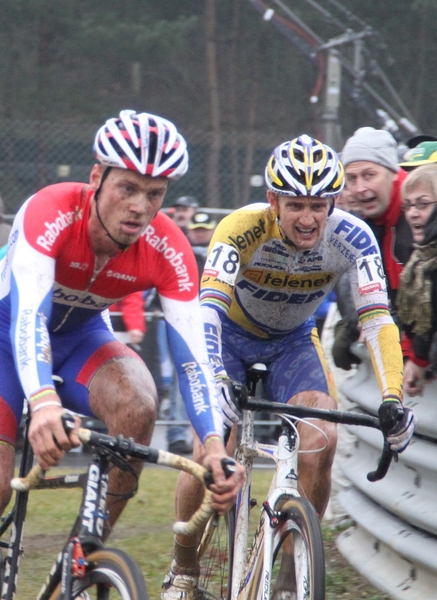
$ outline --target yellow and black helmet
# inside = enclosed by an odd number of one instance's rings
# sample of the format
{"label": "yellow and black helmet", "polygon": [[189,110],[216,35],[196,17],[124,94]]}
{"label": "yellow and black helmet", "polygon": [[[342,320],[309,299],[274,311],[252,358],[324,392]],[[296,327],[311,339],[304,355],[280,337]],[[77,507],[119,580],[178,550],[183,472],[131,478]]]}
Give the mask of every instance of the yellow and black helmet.
{"label": "yellow and black helmet", "polygon": [[267,186],[273,192],[290,196],[309,196],[325,198],[337,196],[344,187],[344,168],[335,151],[328,146],[305,134],[297,138],[283,143],[275,149],[267,164],[265,172],[265,178]]}

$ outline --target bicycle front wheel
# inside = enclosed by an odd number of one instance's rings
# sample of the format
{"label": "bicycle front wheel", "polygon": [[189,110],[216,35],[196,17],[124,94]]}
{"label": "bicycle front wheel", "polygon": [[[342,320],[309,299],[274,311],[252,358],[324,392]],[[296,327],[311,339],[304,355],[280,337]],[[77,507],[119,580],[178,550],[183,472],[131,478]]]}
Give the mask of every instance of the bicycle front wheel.
{"label": "bicycle front wheel", "polygon": [[235,535],[235,509],[232,509],[227,515],[219,517],[214,514],[208,522],[203,533],[198,549],[198,554],[200,566],[200,574],[198,586],[198,600],[226,600],[230,597],[233,559],[233,543]]}
{"label": "bicycle front wheel", "polygon": [[[325,568],[324,549],[320,522],[313,506],[309,501],[303,498],[298,497],[286,500],[280,509],[280,523],[275,533],[274,537],[270,583],[270,599],[275,600],[325,600]],[[263,557],[261,552],[254,572],[254,594],[250,596],[253,600],[264,598],[263,581]]]}
{"label": "bicycle front wheel", "polygon": [[[140,569],[133,559],[126,552],[116,549],[104,549],[91,553],[86,557],[87,565],[85,576],[75,580],[73,586],[73,593],[70,600],[114,600],[118,599],[127,600],[148,600],[148,595],[143,575]],[[60,583],[49,600],[58,600],[61,594]]]}

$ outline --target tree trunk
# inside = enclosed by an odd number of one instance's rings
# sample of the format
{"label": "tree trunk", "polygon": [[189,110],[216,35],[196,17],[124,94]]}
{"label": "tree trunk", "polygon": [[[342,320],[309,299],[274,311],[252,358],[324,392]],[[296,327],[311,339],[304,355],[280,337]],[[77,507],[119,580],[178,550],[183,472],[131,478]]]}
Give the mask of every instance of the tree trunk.
{"label": "tree trunk", "polygon": [[239,200],[239,206],[247,205],[250,201],[251,186],[250,181],[253,169],[253,162],[256,143],[256,138],[255,131],[257,111],[258,101],[260,89],[260,70],[255,66],[260,63],[255,56],[254,67],[251,90],[248,101],[248,119],[246,131],[248,132],[247,139],[243,175],[243,181],[241,187],[241,192]]}
{"label": "tree trunk", "polygon": [[205,0],[205,26],[206,48],[206,58],[207,76],[209,97],[210,131],[208,153],[206,167],[206,206],[213,207],[220,207],[219,171],[220,167],[221,134],[220,127],[220,106],[218,84],[216,38],[215,34],[216,24],[216,11],[215,0]]}
{"label": "tree trunk", "polygon": [[[420,123],[420,119],[422,102],[424,89],[425,79],[427,72],[426,58],[428,49],[427,46],[427,36],[428,14],[427,6],[422,7],[418,40],[418,44],[417,69],[416,68],[417,75],[414,98],[413,113],[416,122]],[[426,85],[428,85],[428,81],[426,81]]]}
{"label": "tree trunk", "polygon": [[49,71],[53,57],[54,52],[53,48],[54,26],[53,10],[48,3],[43,2],[40,8],[38,31],[37,64],[37,109],[36,114],[40,124],[37,130],[37,136],[36,140],[38,153],[36,158],[37,164],[37,190],[48,184],[48,157],[47,136],[45,130],[45,124],[49,119],[48,113],[49,107],[46,103],[47,94],[50,88]]}
{"label": "tree trunk", "polygon": [[230,126],[231,133],[229,142],[230,146],[231,162],[231,178],[232,200],[232,206],[236,208],[239,206],[239,196],[241,191],[242,179],[240,173],[240,169],[238,151],[239,149],[241,129],[238,124],[237,103],[237,91],[236,87],[237,79],[237,66],[238,62],[237,55],[237,44],[239,37],[240,12],[241,4],[240,0],[234,0],[233,5],[233,16],[231,26],[231,32],[229,64],[229,83],[228,87],[229,93],[229,98],[228,102]]}

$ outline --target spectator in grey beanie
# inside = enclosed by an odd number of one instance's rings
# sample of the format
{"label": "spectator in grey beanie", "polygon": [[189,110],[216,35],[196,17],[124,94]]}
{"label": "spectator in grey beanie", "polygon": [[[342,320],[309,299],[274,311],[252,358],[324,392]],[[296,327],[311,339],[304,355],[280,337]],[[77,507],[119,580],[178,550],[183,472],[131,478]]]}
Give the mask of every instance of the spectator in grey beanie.
{"label": "spectator in grey beanie", "polygon": [[361,127],[347,141],[342,151],[341,158],[344,166],[357,161],[367,161],[378,164],[395,173],[399,171],[398,160],[397,143],[394,137],[386,130],[377,130],[372,127]]}
{"label": "spectator in grey beanie", "polygon": [[[361,127],[346,142],[341,154],[341,159],[345,168],[346,187],[356,203],[363,219],[372,229],[380,246],[387,283],[387,288],[392,315],[396,322],[394,311],[396,294],[400,281],[400,274],[412,251],[412,234],[402,210],[400,188],[407,174],[398,164],[397,142],[387,130],[378,130],[371,127]],[[347,323],[350,331],[352,323]]]}

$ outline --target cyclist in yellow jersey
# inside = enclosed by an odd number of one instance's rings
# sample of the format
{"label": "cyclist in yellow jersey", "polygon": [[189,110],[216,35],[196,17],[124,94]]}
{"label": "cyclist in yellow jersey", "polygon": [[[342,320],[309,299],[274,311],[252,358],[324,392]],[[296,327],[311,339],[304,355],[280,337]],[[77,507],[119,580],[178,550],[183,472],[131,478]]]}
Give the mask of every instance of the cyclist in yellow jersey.
{"label": "cyclist in yellow jersey", "polygon": [[[344,168],[333,149],[306,135],[277,146],[266,166],[267,203],[252,204],[236,211],[220,222],[211,241],[201,284],[201,304],[210,361],[221,390],[220,400],[225,426],[230,427],[239,420],[239,411],[235,405],[231,387],[232,380],[245,381],[245,369],[255,362],[263,362],[269,367],[264,390],[272,401],[330,409],[337,407],[335,387],[320,345],[313,315],[343,273],[348,274],[359,319],[364,330],[383,399],[379,412],[381,422],[393,450],[404,451],[415,428],[415,415],[408,409],[402,407],[402,357],[398,330],[389,313],[385,279],[379,248],[372,232],[363,221],[334,207],[334,202],[344,185]],[[336,444],[336,425],[322,421],[319,426],[323,433],[309,427],[301,427],[301,450],[325,449],[319,452],[299,454],[299,483],[301,494],[309,499],[322,518],[329,499],[331,483],[331,470]],[[163,600],[181,600],[195,594],[197,567],[194,550],[196,540],[176,538],[175,559],[164,583]],[[197,502],[191,481],[184,474],[180,477],[177,498],[178,519],[190,514]],[[294,573],[286,572],[279,583],[278,597],[294,598]],[[200,456],[200,445],[196,445],[195,456]],[[402,418],[395,421],[398,411]]]}

